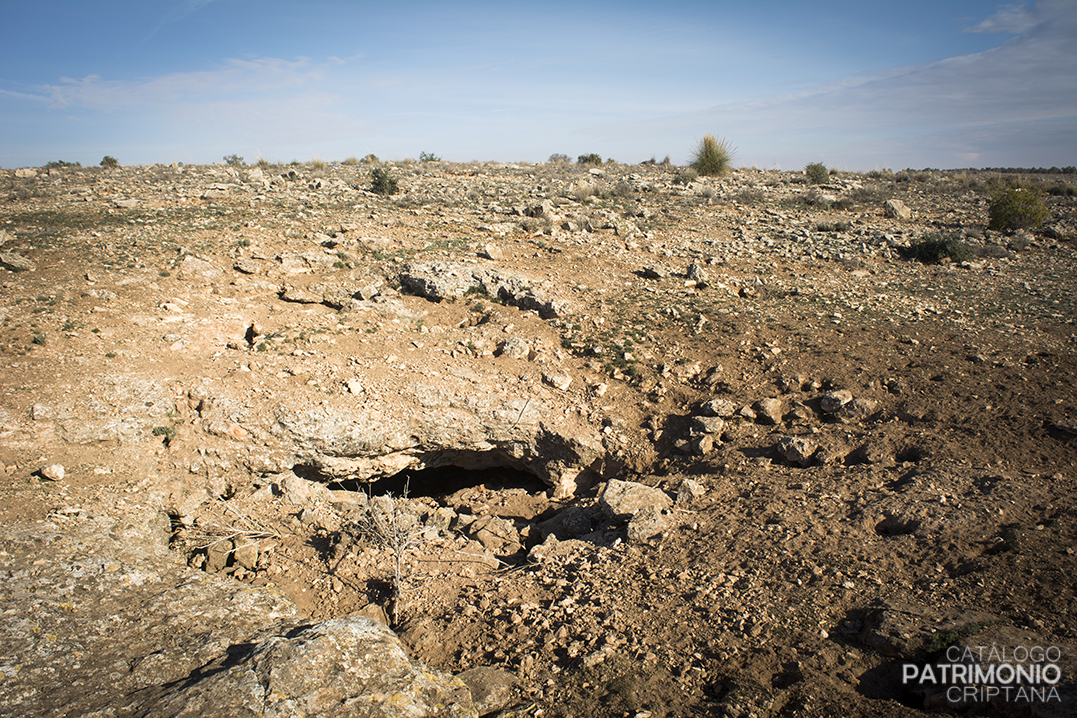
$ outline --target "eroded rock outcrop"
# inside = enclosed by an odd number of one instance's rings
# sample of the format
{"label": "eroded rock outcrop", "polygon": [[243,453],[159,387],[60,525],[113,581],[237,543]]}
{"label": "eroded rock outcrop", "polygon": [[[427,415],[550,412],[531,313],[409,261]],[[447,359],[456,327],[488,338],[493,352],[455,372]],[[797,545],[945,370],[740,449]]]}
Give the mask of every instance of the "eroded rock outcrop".
{"label": "eroded rock outcrop", "polygon": [[4,570],[5,586],[0,605],[7,619],[0,623],[0,645],[6,658],[0,664],[0,714],[9,715],[239,716],[244,715],[309,716],[475,716],[465,683],[411,660],[396,635],[382,623],[363,616],[305,624],[293,604],[274,589],[252,587],[185,567],[180,554],[168,551],[169,516],[150,507],[129,505],[115,518],[72,507],[52,513],[49,521],[30,527],[7,526],[0,529],[0,566]]}

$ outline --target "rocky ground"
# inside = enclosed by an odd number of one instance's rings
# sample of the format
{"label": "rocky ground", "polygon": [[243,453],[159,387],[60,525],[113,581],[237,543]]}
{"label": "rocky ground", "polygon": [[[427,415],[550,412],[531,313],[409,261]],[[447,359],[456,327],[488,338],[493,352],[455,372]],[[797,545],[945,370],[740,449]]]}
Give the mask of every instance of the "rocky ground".
{"label": "rocky ground", "polygon": [[[390,197],[370,193],[369,166],[49,168],[0,171],[0,393],[0,569],[4,570],[0,713],[28,715],[350,715],[378,704],[383,715],[623,716],[1068,715],[1077,699],[1075,320],[1077,316],[1077,183],[1071,175],[1002,176],[978,172],[831,173],[828,185],[811,185],[803,173],[743,169],[724,179],[694,178],[663,165],[510,164],[386,163],[401,191]],[[947,646],[1054,647],[1061,676],[1053,694],[949,702],[942,687],[902,680],[906,666],[941,665]],[[1035,233],[985,231],[991,185],[1011,179],[1041,184],[1051,216]],[[955,261],[920,262],[914,250],[949,237],[966,253]],[[385,658],[355,669],[356,654]]]}

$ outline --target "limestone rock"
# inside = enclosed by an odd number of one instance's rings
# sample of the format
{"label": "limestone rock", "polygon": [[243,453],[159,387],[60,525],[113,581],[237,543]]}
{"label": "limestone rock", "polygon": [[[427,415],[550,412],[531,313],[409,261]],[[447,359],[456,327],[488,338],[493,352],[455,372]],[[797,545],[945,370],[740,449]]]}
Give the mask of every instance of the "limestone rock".
{"label": "limestone rock", "polygon": [[712,452],[714,448],[715,438],[710,434],[705,434],[694,439],[691,443],[691,450],[694,455],[704,456]]}
{"label": "limestone rock", "polygon": [[818,447],[814,442],[802,437],[781,437],[778,440],[775,448],[780,455],[792,464],[800,466],[806,466],[810,463]]}
{"label": "limestone rock", "polygon": [[223,277],[223,271],[214,264],[204,259],[189,254],[184,256],[178,267],[178,277],[185,279],[201,279],[207,281],[212,281],[217,280]]}
{"label": "limestone rock", "polygon": [[860,641],[865,645],[888,657],[910,659],[916,656],[926,641],[930,639],[931,631],[923,625],[928,622],[929,611],[921,606],[888,603],[872,608],[867,613],[860,635]]}
{"label": "limestone rock", "polygon": [[759,400],[752,407],[756,415],[756,421],[760,423],[776,425],[782,423],[783,407],[783,403],[781,399],[772,397]]}
{"label": "limestone rock", "polygon": [[688,504],[706,494],[706,488],[702,485],[694,480],[690,479],[684,479],[678,489],[676,501],[678,505]]}
{"label": "limestone rock", "polygon": [[607,514],[612,517],[623,518],[631,517],[644,507],[671,508],[672,501],[667,494],[659,489],[634,482],[629,482],[613,479],[608,482],[599,497],[599,503]]}
{"label": "limestone rock", "polygon": [[716,398],[704,403],[701,409],[701,413],[705,416],[710,416],[726,418],[733,417],[736,411],[736,407],[734,403],[728,400]]}
{"label": "limestone rock", "polygon": [[324,485],[298,477],[293,474],[288,473],[278,476],[279,487],[285,501],[294,505],[306,506],[316,501],[328,501],[332,496]]}
{"label": "limestone rock", "polygon": [[884,211],[886,216],[904,221],[909,221],[912,217],[912,212],[901,200],[891,199],[884,202]]}
{"label": "limestone rock", "polygon": [[280,291],[279,295],[282,300],[291,302],[311,304],[320,304],[323,300],[322,295],[304,288],[294,286],[289,284],[285,284]]}
{"label": "limestone rock", "polygon": [[519,534],[510,520],[496,516],[485,516],[474,521],[468,527],[468,533],[484,547],[492,552],[500,554],[511,554],[520,550],[521,544]]}
{"label": "limestone rock", "polygon": [[14,272],[27,271],[34,271],[36,268],[36,263],[17,253],[8,251],[10,252],[0,252],[0,266]]}
{"label": "limestone rock", "polygon": [[584,510],[578,507],[569,507],[537,525],[539,531],[544,538],[553,535],[562,540],[583,537],[592,531],[592,522]]}
{"label": "limestone rock", "polygon": [[233,555],[234,559],[237,564],[249,570],[255,569],[258,559],[259,553],[258,546],[255,542],[248,540],[237,540]]}
{"label": "limestone rock", "polygon": [[641,508],[630,519],[627,529],[627,539],[632,542],[645,541],[669,529],[672,524],[671,518],[667,511],[656,505],[649,505]]}
{"label": "limestone rock", "polygon": [[238,716],[249,715],[344,717],[359,715],[380,718],[422,716],[476,716],[467,687],[462,680],[425,667],[409,659],[399,639],[388,628],[370,617],[351,617],[302,626],[284,634],[261,639],[241,653],[223,656],[186,679],[164,689],[143,704],[147,713],[165,718],[198,715]]}
{"label": "limestone rock", "polygon": [[497,244],[487,243],[480,252],[480,256],[487,259],[494,260],[499,260],[503,259],[504,255],[500,247]]}
{"label": "limestone rock", "polygon": [[841,421],[848,423],[861,421],[872,415],[876,410],[878,406],[878,402],[868,398],[861,397],[842,405],[835,413]]}
{"label": "limestone rock", "polygon": [[693,263],[687,267],[686,274],[687,279],[696,283],[696,287],[705,287],[707,284],[707,275],[704,269],[699,264]]}
{"label": "limestone rock", "polygon": [[63,481],[65,474],[65,467],[61,464],[51,464],[42,468],[40,471],[41,476],[52,481]]}
{"label": "limestone rock", "polygon": [[536,204],[527,207],[524,211],[525,216],[536,218],[555,218],[554,206],[551,200],[546,199]]}
{"label": "limestone rock", "polygon": [[434,301],[453,301],[469,293],[481,293],[522,309],[535,309],[543,319],[557,318],[567,312],[569,308],[565,302],[550,296],[535,286],[537,282],[528,277],[510,274],[492,269],[484,269],[475,265],[434,262],[410,264],[398,276],[402,289]]}
{"label": "limestone rock", "polygon": [[851,392],[844,389],[830,391],[820,398],[820,407],[823,412],[830,413],[834,413],[853,400],[853,396]]}
{"label": "limestone rock", "polygon": [[416,294],[435,301],[451,301],[461,297],[471,290],[482,287],[475,277],[474,269],[465,265],[451,265],[440,261],[428,264],[409,265],[400,276],[401,286]]}
{"label": "limestone rock", "polygon": [[[297,609],[278,592],[257,589],[186,567],[168,547],[169,517],[157,508],[113,505],[112,514],[84,512],[65,518],[62,534],[52,525],[0,527],[0,542],[10,554],[5,560],[5,590],[0,597],[0,610],[9,616],[24,612],[34,621],[0,621],[0,640],[8,657],[19,662],[18,676],[8,672],[0,683],[0,715],[160,715],[154,707],[156,692],[178,685],[215,659],[228,660],[228,647],[249,644],[253,635],[291,630]],[[207,715],[226,715],[220,711],[207,709]]]}
{"label": "limestone rock", "polygon": [[572,378],[566,374],[561,372],[544,372],[542,376],[543,382],[559,390],[563,391],[568,389],[572,382]]}
{"label": "limestone rock", "polygon": [[234,269],[244,274],[252,275],[261,273],[262,269],[261,263],[256,260],[249,258],[238,258],[233,264]]}
{"label": "limestone rock", "polygon": [[498,354],[518,359],[526,359],[530,358],[531,352],[531,347],[527,342],[517,337],[511,337],[501,343],[498,349]]}
{"label": "limestone rock", "polygon": [[718,434],[723,430],[725,423],[721,417],[715,416],[694,416],[691,420],[691,429],[707,434]]}
{"label": "limestone rock", "polygon": [[406,412],[387,410],[375,391],[369,391],[360,407],[350,395],[341,394],[342,400],[325,406],[290,404],[266,408],[260,412],[273,421],[264,430],[277,432],[281,442],[295,457],[293,464],[305,466],[321,480],[371,480],[407,471],[453,465],[477,470],[501,465],[531,472],[548,483],[560,497],[575,494],[577,483],[603,478],[610,462],[597,425],[582,421],[563,421],[547,425],[545,418],[559,411],[559,394],[515,400],[496,394],[476,393],[471,385],[463,382],[450,385],[442,377],[429,385],[415,384],[414,389],[422,400]]}
{"label": "limestone rock", "polygon": [[233,548],[233,544],[231,540],[223,539],[210,544],[206,549],[206,571],[210,573],[216,573],[222,571],[227,567]]}
{"label": "limestone rock", "polygon": [[468,687],[475,712],[480,716],[492,714],[508,706],[512,698],[513,690],[518,682],[515,676],[505,671],[485,666],[471,669],[460,673],[457,677]]}

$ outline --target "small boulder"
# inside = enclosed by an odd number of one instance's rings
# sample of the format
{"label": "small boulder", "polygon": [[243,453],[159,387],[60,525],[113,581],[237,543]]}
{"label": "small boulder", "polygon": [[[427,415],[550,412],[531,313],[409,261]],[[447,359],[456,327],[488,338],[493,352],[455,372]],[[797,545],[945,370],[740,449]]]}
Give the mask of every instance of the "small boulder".
{"label": "small boulder", "polygon": [[681,484],[678,490],[676,502],[679,505],[688,504],[706,494],[706,488],[699,483],[691,479],[684,479]]}
{"label": "small boulder", "polygon": [[498,348],[498,355],[511,357],[517,359],[528,359],[531,354],[531,348],[529,343],[517,337],[510,337],[502,342]]}
{"label": "small boulder", "polygon": [[32,271],[36,269],[36,264],[30,260],[23,256],[14,252],[0,252],[0,267],[16,272],[25,271]]}
{"label": "small boulder", "polygon": [[705,416],[709,416],[727,418],[733,417],[736,411],[736,407],[734,403],[728,400],[716,398],[704,403],[701,408],[701,413]]}
{"label": "small boulder", "polygon": [[217,573],[224,570],[227,567],[229,559],[234,547],[231,540],[223,539],[210,544],[206,549],[206,571],[212,573]]}
{"label": "small boulder", "polygon": [[479,256],[491,260],[501,260],[504,256],[500,247],[492,243],[487,243],[479,253]]}
{"label": "small boulder", "polygon": [[873,414],[876,410],[879,403],[871,399],[861,397],[845,404],[835,413],[842,422],[850,423],[864,420]]}
{"label": "small boulder", "polygon": [[43,467],[39,472],[42,477],[52,481],[62,481],[65,475],[65,467],[61,464],[56,463]]}
{"label": "small boulder", "polygon": [[891,199],[884,202],[884,211],[887,217],[898,219],[906,222],[912,218],[912,210],[905,205],[901,200]]}
{"label": "small boulder", "polygon": [[504,709],[510,703],[517,680],[515,676],[505,671],[485,666],[470,669],[456,675],[469,689],[474,710],[480,716],[490,715]]}
{"label": "small boulder", "polygon": [[559,372],[547,372],[542,375],[543,382],[559,390],[563,391],[568,389],[572,382],[572,378],[566,374]]}
{"label": "small boulder", "polygon": [[823,412],[830,413],[835,413],[845,405],[853,400],[853,396],[851,392],[844,389],[830,391],[820,398],[820,407]]}
{"label": "small boulder", "polygon": [[645,541],[669,529],[672,524],[670,515],[661,507],[654,505],[642,507],[634,514],[627,527],[627,539],[632,542]]}
{"label": "small boulder", "polygon": [[592,531],[592,522],[584,510],[578,507],[569,507],[537,525],[539,531],[544,538],[553,535],[562,540],[583,537]]}
{"label": "small boulder", "polygon": [[792,464],[799,466],[806,466],[810,463],[818,447],[814,442],[802,437],[782,437],[778,439],[775,449],[782,457]]}
{"label": "small boulder", "polygon": [[782,423],[783,411],[783,403],[780,399],[771,397],[757,401],[753,406],[756,416],[756,421],[760,423],[775,425]]}
{"label": "small boulder", "polygon": [[631,517],[641,509],[648,506],[663,508],[670,508],[673,502],[666,493],[659,489],[634,482],[629,482],[613,479],[608,482],[599,497],[599,502],[605,512],[611,517],[624,518]]}
{"label": "small boulder", "polygon": [[692,430],[707,434],[718,434],[724,429],[725,421],[721,417],[715,416],[694,416],[691,420],[690,425]]}
{"label": "small boulder", "polygon": [[497,516],[484,516],[472,522],[468,528],[469,534],[489,551],[500,554],[511,554],[520,550],[521,544],[519,534],[511,521]]}

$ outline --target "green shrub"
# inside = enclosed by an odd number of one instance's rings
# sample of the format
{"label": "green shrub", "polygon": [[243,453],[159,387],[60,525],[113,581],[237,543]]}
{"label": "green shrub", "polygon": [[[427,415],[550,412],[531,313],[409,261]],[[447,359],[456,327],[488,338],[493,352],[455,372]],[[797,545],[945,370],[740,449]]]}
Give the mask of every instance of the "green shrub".
{"label": "green shrub", "polygon": [[920,241],[914,243],[902,252],[907,259],[918,261],[925,264],[941,263],[946,261],[961,262],[969,260],[973,257],[973,252],[970,246],[953,235],[936,234],[925,235]]}
{"label": "green shrub", "polygon": [[1012,188],[1004,190],[998,190],[993,194],[990,205],[988,229],[1002,231],[1026,228],[1035,229],[1045,222],[1050,216],[1044,200],[1043,192],[1037,188]]}
{"label": "green shrub", "polygon": [[371,153],[362,158],[362,163],[367,164],[376,164],[380,163],[380,160],[375,154]]}
{"label": "green shrub", "polygon": [[378,167],[371,170],[371,189],[374,193],[387,196],[395,194],[398,190],[398,180],[392,177],[386,169]]}
{"label": "green shrub", "polygon": [[735,151],[725,139],[719,139],[710,134],[705,134],[693,152],[694,161],[689,166],[702,176],[721,176],[729,174],[732,170],[732,160]]}
{"label": "green shrub", "polygon": [[176,436],[176,430],[175,426],[157,426],[152,429],[152,434],[155,436],[162,437],[164,442],[165,446],[169,446]]}
{"label": "green shrub", "polygon": [[441,158],[431,153],[424,152],[420,152],[419,157],[419,161],[424,163],[427,162],[434,162],[441,161]]}
{"label": "green shrub", "polygon": [[224,162],[228,165],[232,167],[242,167],[244,163],[244,158],[234,154],[223,157]]}
{"label": "green shrub", "polygon": [[48,169],[68,167],[79,167],[81,166],[79,162],[68,162],[60,160],[61,161],[53,161],[47,162],[44,166],[44,168]]}
{"label": "green shrub", "polygon": [[829,172],[823,163],[810,163],[805,168],[805,173],[811,184],[826,184],[829,180]]}
{"label": "green shrub", "polygon": [[603,161],[600,155],[595,153],[591,153],[589,154],[583,154],[578,157],[577,162],[579,164],[593,164],[597,165],[602,164]]}
{"label": "green shrub", "polygon": [[109,169],[115,168],[119,166],[118,160],[111,156],[106,155],[100,162],[100,166]]}
{"label": "green shrub", "polygon": [[673,184],[687,185],[697,180],[699,175],[696,170],[691,167],[678,171],[673,180]]}

